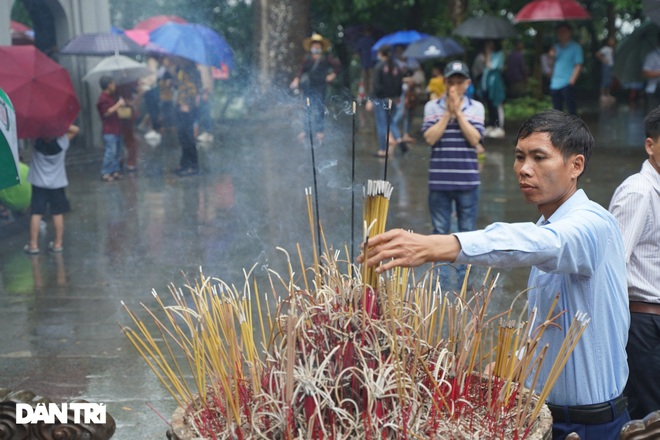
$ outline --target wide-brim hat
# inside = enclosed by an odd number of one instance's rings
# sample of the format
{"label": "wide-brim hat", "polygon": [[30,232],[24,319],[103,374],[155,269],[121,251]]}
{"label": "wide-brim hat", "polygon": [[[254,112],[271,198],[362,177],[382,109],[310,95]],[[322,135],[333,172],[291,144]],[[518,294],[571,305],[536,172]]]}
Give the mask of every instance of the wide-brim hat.
{"label": "wide-brim hat", "polygon": [[330,42],[320,34],[314,33],[312,36],[303,40],[303,46],[306,51],[309,51],[313,42],[318,42],[322,44],[323,51],[327,51],[330,47]]}

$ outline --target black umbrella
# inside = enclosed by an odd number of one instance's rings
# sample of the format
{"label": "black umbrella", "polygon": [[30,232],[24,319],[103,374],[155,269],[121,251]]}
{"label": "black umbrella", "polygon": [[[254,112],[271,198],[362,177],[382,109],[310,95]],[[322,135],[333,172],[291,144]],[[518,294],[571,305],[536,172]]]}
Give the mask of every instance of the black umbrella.
{"label": "black umbrella", "polygon": [[453,56],[462,54],[465,52],[462,46],[452,39],[448,37],[442,37],[428,36],[410,44],[403,53],[403,56],[407,58],[415,58],[419,60],[426,60]]}
{"label": "black umbrella", "polygon": [[634,31],[623,39],[617,46],[614,57],[616,61],[614,67],[614,74],[622,84],[636,82],[643,82],[644,80],[642,69],[646,55],[658,47],[658,36],[660,32],[660,26],[651,21],[647,21]]}
{"label": "black umbrella", "polygon": [[517,32],[510,22],[502,18],[494,16],[484,15],[480,17],[469,18],[455,29],[454,34],[470,38],[479,39],[500,39],[516,37]]}
{"label": "black umbrella", "polygon": [[107,32],[103,33],[90,33],[78,35],[65,44],[59,53],[71,55],[100,56],[104,57],[117,54],[130,55],[137,55],[146,54],[147,50],[125,35]]}

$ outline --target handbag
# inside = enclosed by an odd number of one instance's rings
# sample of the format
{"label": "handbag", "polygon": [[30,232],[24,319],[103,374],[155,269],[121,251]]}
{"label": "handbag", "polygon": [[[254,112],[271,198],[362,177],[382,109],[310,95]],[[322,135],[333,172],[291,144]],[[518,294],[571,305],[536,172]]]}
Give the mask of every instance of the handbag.
{"label": "handbag", "polygon": [[121,107],[117,109],[117,114],[120,120],[121,119],[130,119],[132,116],[132,111],[131,107],[125,106],[126,107]]}

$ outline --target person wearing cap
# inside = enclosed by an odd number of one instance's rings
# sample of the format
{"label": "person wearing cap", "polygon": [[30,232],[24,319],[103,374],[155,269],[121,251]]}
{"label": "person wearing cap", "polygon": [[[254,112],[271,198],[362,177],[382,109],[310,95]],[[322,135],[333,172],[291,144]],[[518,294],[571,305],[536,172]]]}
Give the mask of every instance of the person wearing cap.
{"label": "person wearing cap", "polygon": [[[594,147],[594,140],[586,124],[577,117],[553,109],[533,116],[522,125],[517,134],[513,170],[525,200],[536,206],[541,216],[537,222],[493,223],[482,230],[427,236],[397,229],[369,238],[368,265],[380,272],[396,267],[413,267],[429,262],[450,262],[497,268],[531,267],[527,288],[529,328],[535,328],[548,317],[565,311],[553,322],[557,325],[543,333],[538,348],[548,346],[536,380],[536,392],[540,391],[547,381],[572,321],[577,314],[586,314],[590,320],[546,399],[553,418],[553,438],[562,439],[574,431],[583,439],[618,439],[623,425],[630,420],[624,393],[629,371],[625,356],[630,318],[626,280],[625,248],[616,218],[601,206],[590,200],[582,189],[578,189],[578,180],[586,168]],[[366,263],[362,254],[357,263]]]}
{"label": "person wearing cap", "polygon": [[453,207],[455,203],[459,231],[475,230],[478,202],[478,194],[480,182],[477,156],[483,139],[485,110],[483,104],[464,95],[471,82],[468,66],[460,61],[451,61],[445,66],[444,77],[446,92],[444,96],[425,103],[422,131],[425,140],[432,148],[429,170],[429,208],[434,234],[447,234],[450,230]]}
{"label": "person wearing cap", "polygon": [[[291,89],[302,91],[305,102],[309,99],[311,115],[311,129],[320,142],[324,136],[324,120],[325,106],[324,102],[327,86],[335,80],[341,68],[340,62],[326,53],[330,47],[330,42],[319,34],[314,33],[310,38],[305,39],[303,43],[305,50],[309,52],[304,59],[297,74],[290,85]],[[310,128],[309,111],[305,111],[304,130],[298,137],[304,139],[305,134]]]}

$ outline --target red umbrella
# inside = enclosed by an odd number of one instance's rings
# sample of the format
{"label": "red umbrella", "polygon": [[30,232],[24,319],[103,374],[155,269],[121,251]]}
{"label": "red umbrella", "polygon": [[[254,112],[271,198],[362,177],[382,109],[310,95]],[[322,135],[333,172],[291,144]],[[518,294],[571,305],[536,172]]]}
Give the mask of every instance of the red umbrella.
{"label": "red umbrella", "polygon": [[516,15],[514,20],[520,22],[554,21],[575,20],[583,20],[590,19],[591,15],[575,0],[534,0],[523,7]]}
{"label": "red umbrella", "polygon": [[65,133],[78,114],[80,106],[68,72],[33,46],[0,46],[0,57],[3,61],[0,65],[0,88],[4,89],[13,103],[16,115],[18,138],[30,138],[59,136]]}
{"label": "red umbrella", "polygon": [[10,31],[13,32],[20,33],[24,33],[31,30],[28,26],[19,22],[12,20],[10,22]]}
{"label": "red umbrella", "polygon": [[158,15],[146,19],[140,22],[135,25],[134,29],[139,29],[144,30],[151,31],[169,22],[179,23],[183,24],[188,22],[186,20],[178,16],[174,15]]}
{"label": "red umbrella", "polygon": [[130,29],[124,31],[124,34],[131,39],[141,46],[146,46],[149,42],[149,31],[145,29]]}

